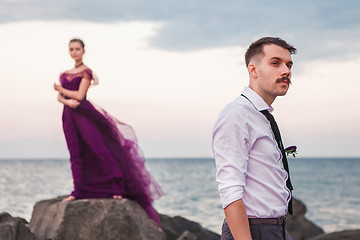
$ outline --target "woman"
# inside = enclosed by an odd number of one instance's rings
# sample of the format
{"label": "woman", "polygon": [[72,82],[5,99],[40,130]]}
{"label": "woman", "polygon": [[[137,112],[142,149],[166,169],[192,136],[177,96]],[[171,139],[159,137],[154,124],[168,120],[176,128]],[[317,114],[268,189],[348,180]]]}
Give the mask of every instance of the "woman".
{"label": "woman", "polygon": [[136,201],[160,227],[160,223],[158,215],[152,206],[153,201],[163,195],[162,190],[146,169],[144,163],[144,159],[138,146],[135,134],[131,127],[110,116],[106,111],[93,105],[85,98],[92,81],[96,84],[97,80],[90,69],[83,62],[83,56],[85,52],[83,40],[77,39],[71,39],[69,45],[69,52],[75,63],[75,68],[60,74],[60,85],[54,83],[54,88],[58,93],[58,101],[64,104],[63,117],[63,128],[70,155],[71,168],[74,182],[74,191],[62,201],[70,201],[75,199],[94,198],[114,198],[119,199],[124,197]]}

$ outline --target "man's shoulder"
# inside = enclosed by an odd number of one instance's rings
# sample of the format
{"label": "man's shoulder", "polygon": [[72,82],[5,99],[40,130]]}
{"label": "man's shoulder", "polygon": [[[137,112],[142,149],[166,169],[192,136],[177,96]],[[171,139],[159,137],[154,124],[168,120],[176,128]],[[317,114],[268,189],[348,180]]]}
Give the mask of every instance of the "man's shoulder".
{"label": "man's shoulder", "polygon": [[250,111],[254,108],[249,100],[242,96],[239,96],[233,101],[229,103],[223,108],[222,113],[230,113],[245,114]]}
{"label": "man's shoulder", "polygon": [[240,96],[236,98],[236,99],[225,106],[220,113],[219,116],[218,120],[222,119],[223,120],[231,120],[231,119],[236,122],[239,121],[246,121],[255,109],[256,112],[256,110],[252,104],[244,97]]}

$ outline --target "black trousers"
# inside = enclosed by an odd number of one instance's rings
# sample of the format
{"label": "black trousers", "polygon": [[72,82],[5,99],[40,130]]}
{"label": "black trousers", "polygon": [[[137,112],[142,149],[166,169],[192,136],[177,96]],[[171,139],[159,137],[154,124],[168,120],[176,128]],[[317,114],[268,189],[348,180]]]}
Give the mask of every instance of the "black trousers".
{"label": "black trousers", "polygon": [[[293,239],[287,232],[284,228],[286,227],[282,225],[259,224],[253,224],[255,225],[250,224],[250,229],[251,235],[253,240],[290,240],[294,240]],[[224,221],[222,228],[221,240],[234,240],[230,230],[226,221]],[[284,230],[285,232],[285,239],[284,238]]]}

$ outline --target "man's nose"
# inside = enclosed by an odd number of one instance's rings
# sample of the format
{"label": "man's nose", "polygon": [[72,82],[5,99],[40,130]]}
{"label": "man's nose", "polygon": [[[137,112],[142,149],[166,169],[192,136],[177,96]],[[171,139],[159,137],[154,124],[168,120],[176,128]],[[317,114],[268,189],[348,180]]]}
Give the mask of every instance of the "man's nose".
{"label": "man's nose", "polygon": [[280,74],[283,76],[290,76],[291,74],[291,69],[285,64],[284,64],[281,69],[282,73]]}

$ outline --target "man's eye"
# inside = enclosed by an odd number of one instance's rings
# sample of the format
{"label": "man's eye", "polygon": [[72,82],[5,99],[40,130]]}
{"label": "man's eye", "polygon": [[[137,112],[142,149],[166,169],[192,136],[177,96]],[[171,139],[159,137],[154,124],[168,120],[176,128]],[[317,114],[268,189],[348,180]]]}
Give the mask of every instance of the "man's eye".
{"label": "man's eye", "polygon": [[279,64],[280,63],[276,62],[271,63],[276,66],[279,65]]}

